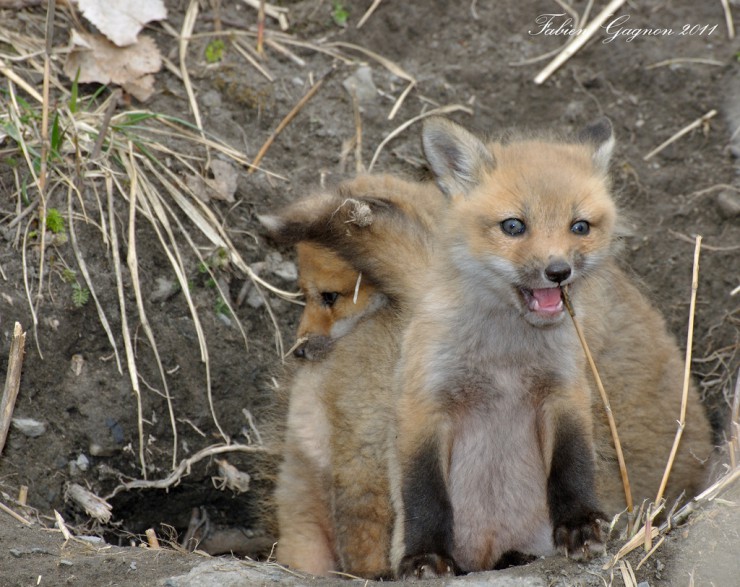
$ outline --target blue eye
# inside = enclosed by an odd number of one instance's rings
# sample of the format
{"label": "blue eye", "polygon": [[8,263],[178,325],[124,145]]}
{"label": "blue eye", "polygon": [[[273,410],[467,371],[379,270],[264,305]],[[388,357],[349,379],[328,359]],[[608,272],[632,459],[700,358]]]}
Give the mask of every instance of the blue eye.
{"label": "blue eye", "polygon": [[501,222],[500,226],[504,233],[513,236],[518,236],[522,235],[526,231],[526,227],[523,221],[519,219],[515,218],[510,218]]}
{"label": "blue eye", "polygon": [[573,223],[570,229],[573,233],[580,236],[584,236],[590,233],[590,225],[587,221],[581,220]]}

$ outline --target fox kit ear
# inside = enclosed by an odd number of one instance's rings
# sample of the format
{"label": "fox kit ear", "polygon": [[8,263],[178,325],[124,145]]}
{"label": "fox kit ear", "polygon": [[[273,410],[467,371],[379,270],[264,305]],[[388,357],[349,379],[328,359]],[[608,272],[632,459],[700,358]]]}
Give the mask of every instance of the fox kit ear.
{"label": "fox kit ear", "polygon": [[422,145],[425,156],[435,176],[438,186],[448,196],[461,192],[465,194],[480,181],[483,171],[494,168],[495,164],[493,156],[482,141],[462,127],[444,118],[434,117],[425,122],[422,131]]}
{"label": "fox kit ear", "polygon": [[587,126],[579,133],[578,137],[581,142],[591,145],[595,149],[592,158],[594,166],[598,171],[604,174],[608,172],[609,163],[615,142],[613,134],[612,124],[608,118],[602,117],[593,123]]}
{"label": "fox kit ear", "polygon": [[275,214],[265,214],[257,215],[258,220],[272,238],[285,244],[293,244],[306,239],[311,232],[315,232],[316,225],[320,224],[342,203],[334,192],[320,192],[299,200],[279,211]]}
{"label": "fox kit ear", "polygon": [[279,234],[285,225],[285,221],[281,217],[277,215],[267,214],[257,215],[257,219],[264,228],[269,232],[273,234]]}

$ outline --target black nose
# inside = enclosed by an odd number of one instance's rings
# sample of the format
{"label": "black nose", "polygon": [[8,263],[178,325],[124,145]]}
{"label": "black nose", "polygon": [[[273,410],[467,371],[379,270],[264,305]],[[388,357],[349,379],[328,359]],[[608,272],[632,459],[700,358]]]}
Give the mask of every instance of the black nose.
{"label": "black nose", "polygon": [[306,352],[305,347],[306,346],[302,345],[298,347],[293,351],[294,358],[295,357],[301,359],[307,358],[306,357]]}
{"label": "black nose", "polygon": [[569,278],[571,274],[571,267],[566,261],[553,261],[545,270],[545,274],[550,281],[560,284],[561,283]]}

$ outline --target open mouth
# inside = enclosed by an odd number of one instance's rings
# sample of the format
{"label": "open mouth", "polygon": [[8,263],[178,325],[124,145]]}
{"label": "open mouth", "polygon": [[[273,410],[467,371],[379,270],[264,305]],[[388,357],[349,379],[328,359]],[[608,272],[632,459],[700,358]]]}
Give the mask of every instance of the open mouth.
{"label": "open mouth", "polygon": [[558,286],[550,288],[531,289],[525,288],[520,288],[520,291],[529,310],[543,316],[554,316],[559,314],[563,311],[564,307],[561,288]]}

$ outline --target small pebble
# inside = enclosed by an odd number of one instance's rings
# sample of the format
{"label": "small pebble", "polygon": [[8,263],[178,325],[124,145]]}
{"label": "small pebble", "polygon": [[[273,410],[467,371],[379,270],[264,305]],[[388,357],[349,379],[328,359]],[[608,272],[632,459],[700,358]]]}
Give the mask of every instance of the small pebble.
{"label": "small pebble", "polygon": [[179,286],[175,281],[161,277],[157,277],[155,280],[155,289],[150,296],[150,301],[153,303],[165,302],[179,291]]}
{"label": "small pebble", "polygon": [[13,557],[17,558],[21,558],[22,554],[22,553],[20,550],[13,548],[8,550]]}
{"label": "small pebble", "polygon": [[61,566],[65,566],[70,567],[68,566],[73,566],[74,563],[72,561],[65,559],[60,559],[59,564]]}
{"label": "small pebble", "polygon": [[247,304],[251,307],[255,309],[259,308],[264,305],[264,301],[257,288],[256,287],[251,289],[247,297]]}
{"label": "small pebble", "polygon": [[115,442],[119,444],[123,444],[125,439],[125,435],[123,430],[120,424],[113,418],[108,417],[105,421],[106,426],[109,428],[113,438]]}
{"label": "small pebble", "polygon": [[105,544],[105,543],[104,539],[98,536],[88,535],[81,535],[76,537],[80,539],[93,544]]}
{"label": "small pebble", "polygon": [[88,470],[90,462],[86,455],[82,452],[75,461],[78,468],[83,472]]}
{"label": "small pebble", "polygon": [[210,108],[217,108],[221,106],[222,102],[221,96],[219,92],[214,90],[209,90],[211,91],[207,91],[200,96],[200,101],[205,107]]}
{"label": "small pebble", "polygon": [[273,273],[277,276],[287,281],[296,281],[298,277],[298,272],[295,264],[291,261],[283,261],[274,268]]}
{"label": "small pebble", "polygon": [[13,418],[12,423],[13,427],[18,430],[26,436],[34,438],[43,435],[46,431],[46,424],[42,422],[29,418]]}
{"label": "small pebble", "polygon": [[361,66],[350,76],[342,82],[344,88],[349,92],[354,93],[361,104],[366,104],[372,102],[377,98],[378,94],[377,88],[374,83],[372,77],[372,71],[370,67],[366,66]]}
{"label": "small pebble", "polygon": [[725,190],[719,193],[716,198],[716,202],[720,212],[723,217],[730,219],[737,217],[740,213],[740,192],[738,191]]}
{"label": "small pebble", "polygon": [[567,121],[572,123],[578,121],[584,117],[585,110],[585,106],[583,102],[577,100],[575,101],[571,101],[566,107],[563,116]]}

